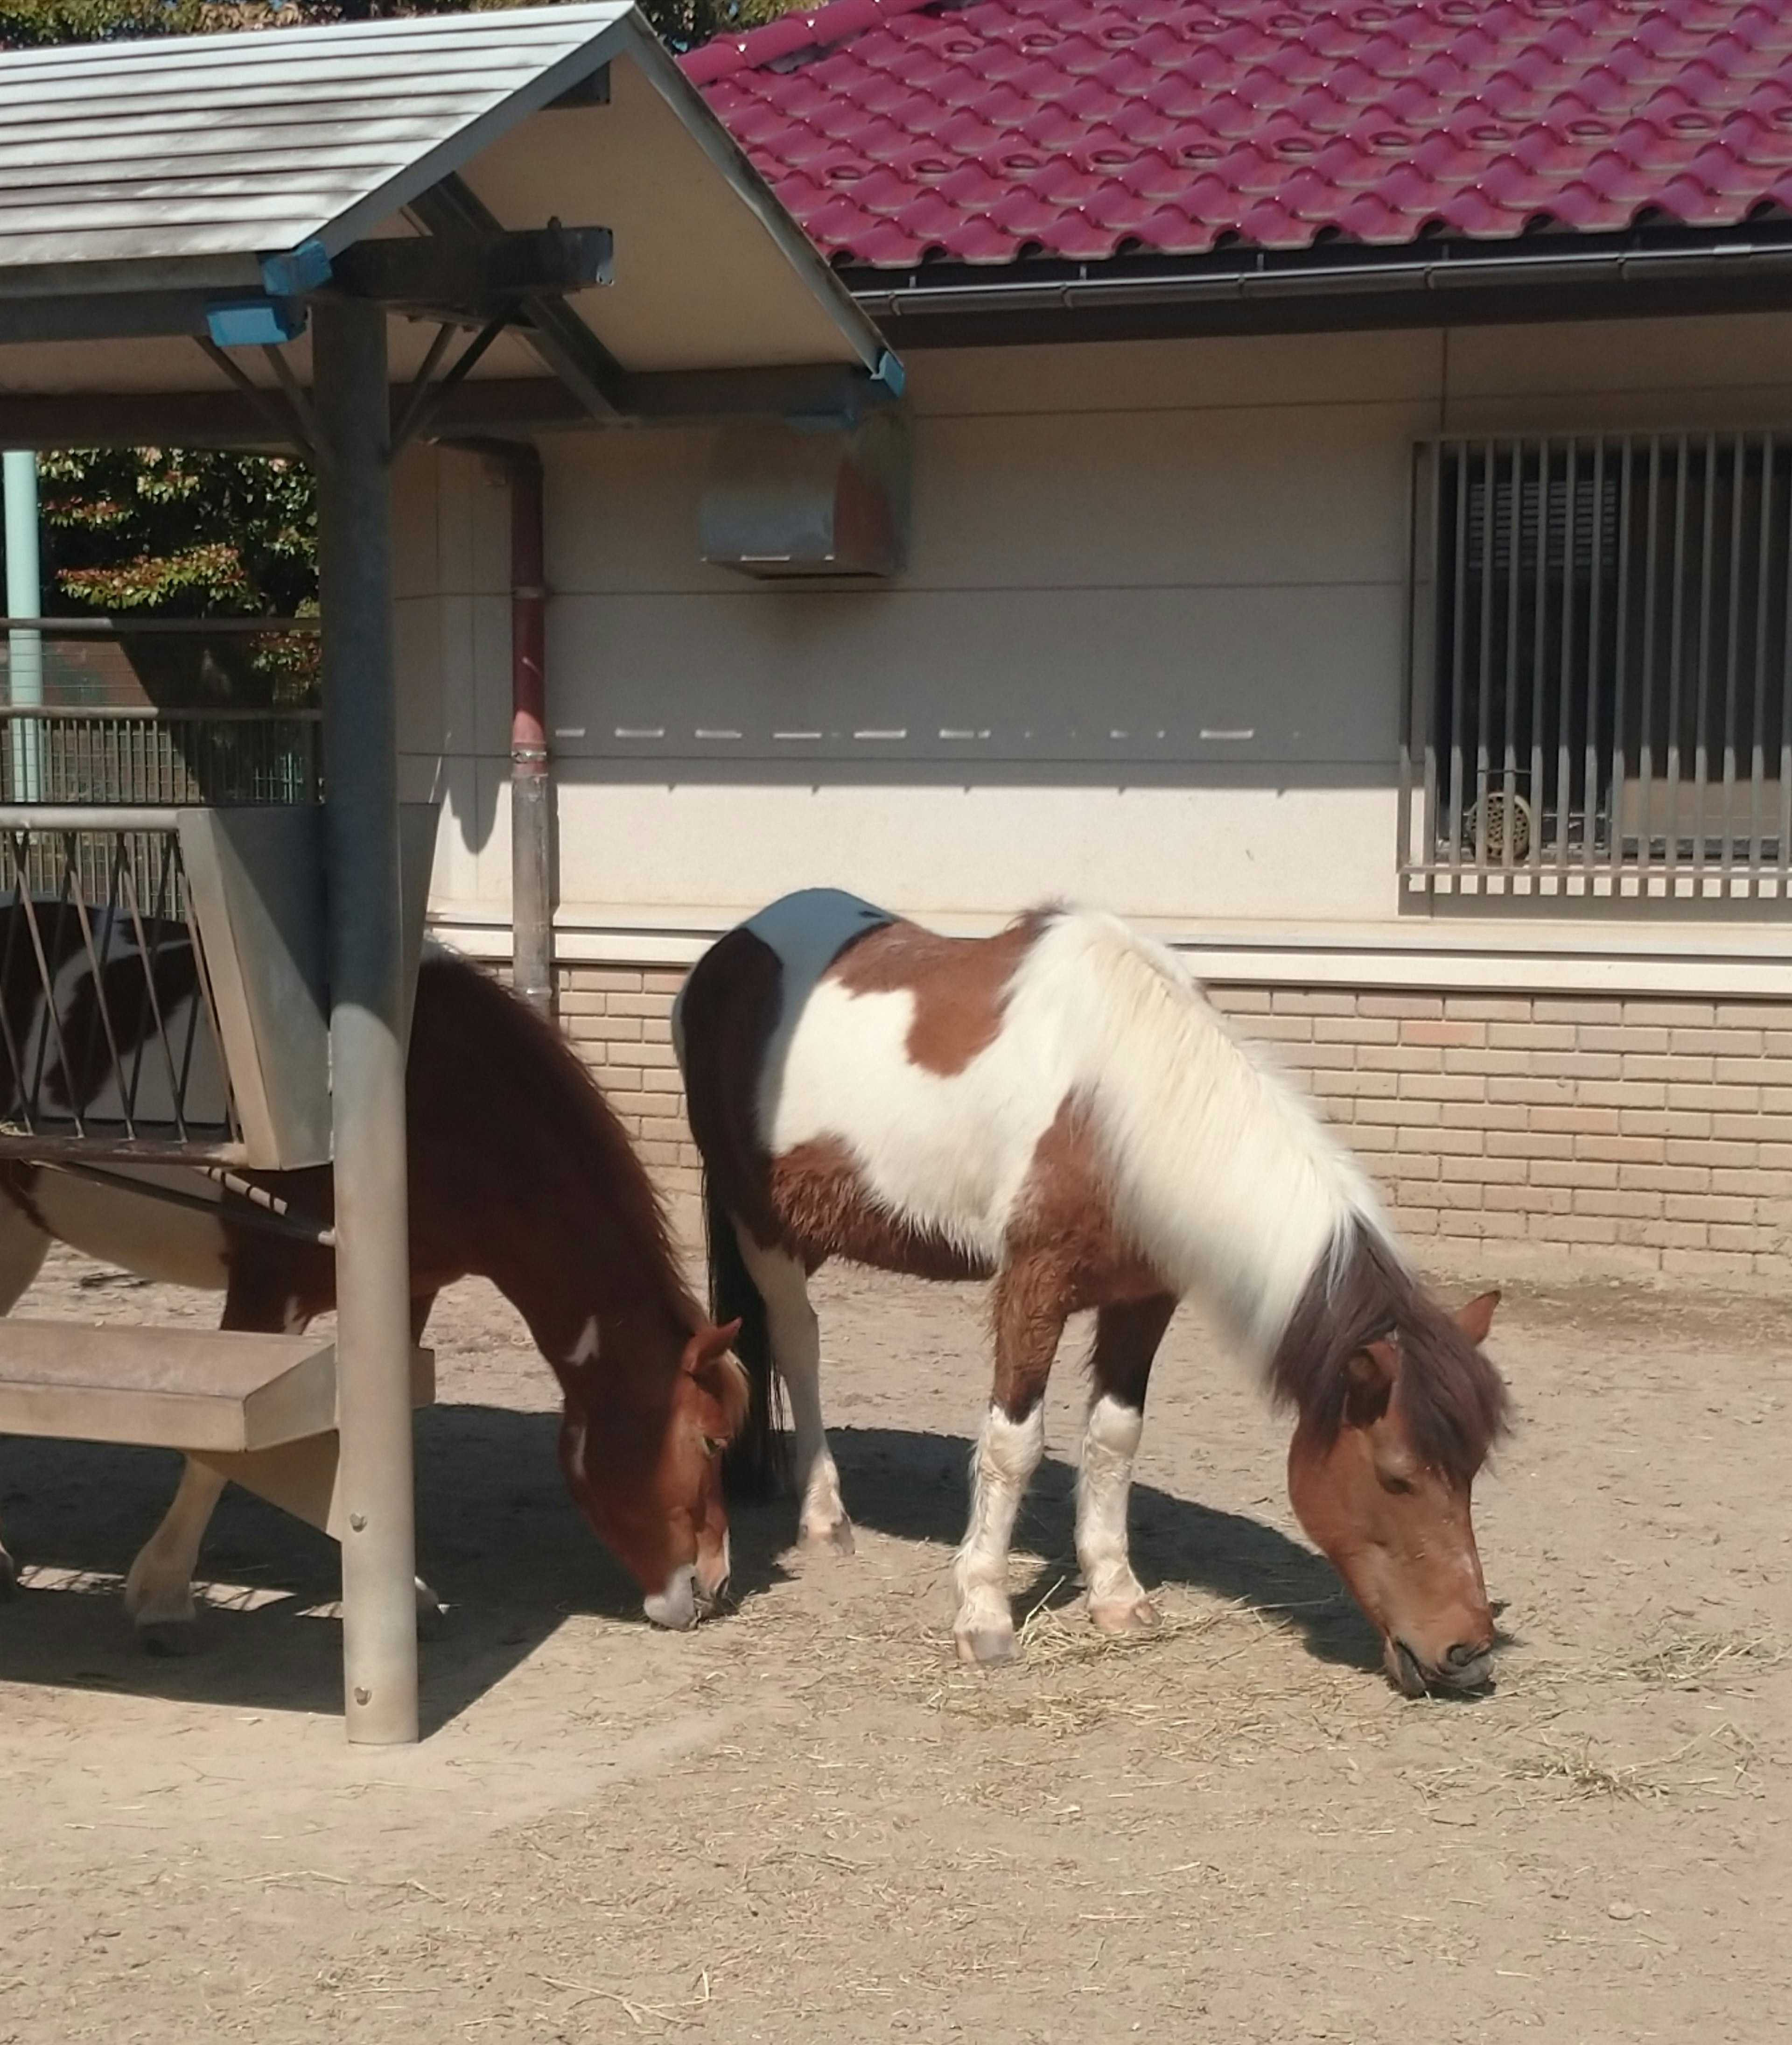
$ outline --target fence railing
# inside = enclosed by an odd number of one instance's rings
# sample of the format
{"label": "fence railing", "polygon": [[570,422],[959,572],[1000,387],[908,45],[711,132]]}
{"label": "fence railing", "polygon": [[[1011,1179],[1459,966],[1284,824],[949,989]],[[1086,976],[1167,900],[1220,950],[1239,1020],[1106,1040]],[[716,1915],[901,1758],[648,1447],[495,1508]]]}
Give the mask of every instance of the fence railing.
{"label": "fence railing", "polygon": [[0,705],[0,803],[256,805],[315,802],[321,795],[321,712],[313,709],[219,709],[163,711],[152,707],[90,707]]}
{"label": "fence railing", "polygon": [[1577,898],[1725,904],[1792,899],[1792,437],[1759,432],[1432,440],[1417,450],[1409,705],[1401,787],[1402,874],[1410,893],[1548,903]]}
{"label": "fence railing", "polygon": [[320,644],[316,619],[223,618],[220,620],[11,618],[0,634],[0,803],[281,803],[317,801],[321,793]]}
{"label": "fence railing", "polygon": [[[239,1159],[245,1153],[244,1110],[233,1087],[218,986],[236,988],[234,1015],[243,1007],[237,930],[214,919],[212,941],[227,948],[209,967],[186,841],[213,812],[308,808],[322,795],[317,621],[253,619],[187,621],[7,618],[0,627],[0,1154],[48,1159]],[[206,868],[219,901],[216,848]]]}
{"label": "fence railing", "polygon": [[53,810],[45,807],[31,814],[12,807],[0,815],[0,1156],[232,1154],[242,1136],[221,1046],[218,1016],[198,938],[175,815],[152,811]]}

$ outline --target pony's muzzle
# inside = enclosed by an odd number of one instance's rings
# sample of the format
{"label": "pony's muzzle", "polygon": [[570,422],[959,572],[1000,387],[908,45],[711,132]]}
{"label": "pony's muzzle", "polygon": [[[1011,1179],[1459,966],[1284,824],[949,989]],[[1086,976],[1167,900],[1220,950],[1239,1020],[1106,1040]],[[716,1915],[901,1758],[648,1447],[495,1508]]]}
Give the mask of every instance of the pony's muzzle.
{"label": "pony's muzzle", "polygon": [[700,1616],[695,1568],[687,1564],[673,1571],[663,1590],[644,1600],[644,1615],[652,1623],[670,1630],[689,1630]]}
{"label": "pony's muzzle", "polygon": [[728,1535],[724,1533],[717,1554],[708,1559],[700,1554],[696,1569],[695,1593],[698,1619],[707,1619],[719,1612],[733,1608],[729,1593],[731,1570],[730,1545]]}
{"label": "pony's muzzle", "polygon": [[1448,1650],[1439,1663],[1423,1662],[1403,1641],[1390,1636],[1383,1654],[1387,1674],[1405,1696],[1417,1698],[1432,1690],[1467,1691],[1481,1689],[1490,1681],[1494,1669],[1491,1647],[1459,1642]]}

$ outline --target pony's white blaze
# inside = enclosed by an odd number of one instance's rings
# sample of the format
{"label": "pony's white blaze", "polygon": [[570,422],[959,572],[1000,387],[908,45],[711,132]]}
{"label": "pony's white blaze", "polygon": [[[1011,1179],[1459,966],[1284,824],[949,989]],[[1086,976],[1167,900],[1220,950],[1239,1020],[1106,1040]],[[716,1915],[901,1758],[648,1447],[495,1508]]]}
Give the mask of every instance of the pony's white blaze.
{"label": "pony's white blaze", "polygon": [[1180,960],[1103,914],[1078,911],[1053,918],[1033,943],[1009,984],[1000,1033],[959,1073],[944,1076],[911,1064],[906,1049],[916,999],[908,990],[854,994],[838,980],[821,978],[789,1021],[788,1047],[765,1065],[757,1108],[761,1134],[775,1156],[806,1142],[836,1139],[852,1150],[872,1200],[990,1265],[999,1264],[1043,1138],[1068,1100],[1086,1114],[1107,1168],[1121,1230],[1178,1293],[1199,1287],[1226,1311],[1237,1334],[1263,1354],[1273,1350],[1315,1269],[1352,1218],[1384,1233],[1369,1182],[1293,1089],[1235,1038]]}
{"label": "pony's white blaze", "polygon": [[600,1338],[597,1316],[594,1314],[587,1319],[578,1339],[567,1359],[568,1365],[579,1366],[597,1361],[600,1353]]}

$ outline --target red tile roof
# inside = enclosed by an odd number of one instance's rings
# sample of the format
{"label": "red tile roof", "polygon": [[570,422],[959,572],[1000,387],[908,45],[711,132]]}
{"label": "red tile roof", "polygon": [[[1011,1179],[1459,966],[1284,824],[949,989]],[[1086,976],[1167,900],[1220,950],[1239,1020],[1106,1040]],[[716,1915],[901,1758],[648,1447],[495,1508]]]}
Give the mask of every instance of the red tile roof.
{"label": "red tile roof", "polygon": [[1773,0],[1384,0],[1343,6],[1290,0],[839,0],[702,48],[683,60],[687,72],[825,254],[862,264],[906,268],[930,256],[986,265],[1036,255],[1083,260],[1206,252],[1223,239],[1286,250],[1337,235],[1368,245],[1405,245],[1435,223],[1461,237],[1512,237],[1544,217],[1569,230],[1621,230],[1644,219],[1701,228],[1732,225],[1771,204],[1792,207],[1792,3]]}

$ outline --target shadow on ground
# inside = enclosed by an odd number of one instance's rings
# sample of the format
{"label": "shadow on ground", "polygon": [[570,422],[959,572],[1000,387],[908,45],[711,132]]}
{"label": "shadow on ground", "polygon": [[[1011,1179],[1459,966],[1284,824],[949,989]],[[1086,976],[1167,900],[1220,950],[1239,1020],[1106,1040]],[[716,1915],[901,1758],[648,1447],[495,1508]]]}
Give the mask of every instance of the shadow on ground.
{"label": "shadow on ground", "polygon": [[[1276,1616],[1291,1626],[1317,1658],[1352,1668],[1377,1669],[1382,1662],[1379,1642],[1322,1557],[1264,1523],[1140,1485],[1132,1489],[1130,1520],[1134,1566],[1145,1585],[1177,1585]],[[971,1442],[963,1437],[849,1427],[829,1431],[849,1514],[857,1525],[900,1539],[956,1547],[965,1529]],[[1048,1457],[1035,1476],[1017,1529],[1016,1544],[1045,1559],[1031,1585],[1016,1571],[1013,1581],[1017,1615],[1035,1604],[1066,1604],[1080,1595],[1074,1558],[1074,1466]],[[782,1501],[772,1507],[736,1510],[734,1550],[741,1594],[753,1593],[755,1569],[796,1539],[795,1504]]]}
{"label": "shadow on ground", "polygon": [[[333,1543],[257,1500],[232,1489],[220,1505],[202,1558],[201,1573],[223,1600],[202,1611],[202,1653],[190,1659],[155,1659],[140,1650],[119,1600],[119,1581],[172,1496],[180,1462],[170,1452],[19,1439],[0,1445],[0,1522],[27,1587],[0,1612],[0,1681],[83,1688],[259,1710],[335,1712],[341,1705],[337,1561]],[[422,1647],[425,1729],[447,1723],[507,1675],[574,1612],[639,1622],[640,1590],[598,1542],[564,1496],[556,1466],[556,1415],[448,1404],[419,1416],[419,1567],[450,1608],[446,1628]],[[1145,1582],[1182,1585],[1286,1618],[1321,1659],[1366,1668],[1379,1662],[1377,1645],[1321,1558],[1263,1523],[1140,1486],[1132,1510],[1136,1563]],[[863,1528],[950,1550],[963,1531],[970,1443],[955,1437],[894,1430],[843,1428],[831,1435],[852,1514]],[[1048,1560],[1033,1585],[1015,1581],[1022,1605],[1071,1600],[1074,1470],[1051,1460],[1039,1472],[1018,1533],[1021,1542]],[[776,1583],[796,1531],[794,1501],[736,1508],[733,1517],[736,1595],[749,1599]]]}

